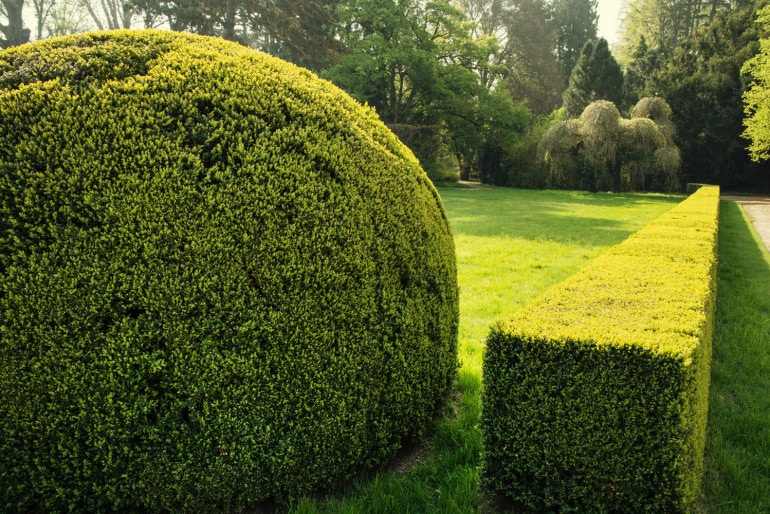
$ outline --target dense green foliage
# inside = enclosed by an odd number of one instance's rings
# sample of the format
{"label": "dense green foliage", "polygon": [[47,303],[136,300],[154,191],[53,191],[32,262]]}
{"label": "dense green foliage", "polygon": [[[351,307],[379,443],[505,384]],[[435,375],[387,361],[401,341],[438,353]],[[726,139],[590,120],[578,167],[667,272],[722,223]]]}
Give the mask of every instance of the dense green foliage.
{"label": "dense green foliage", "polygon": [[[753,160],[767,160],[770,156],[770,38],[765,37],[760,40],[760,50],[756,55],[744,63],[743,72],[749,74],[753,80],[751,86],[743,95],[746,115],[744,136],[751,141],[748,149]],[[770,33],[770,5],[760,10],[757,15],[757,22],[762,24],[765,34]]]}
{"label": "dense green foliage", "polygon": [[485,447],[483,479],[489,491],[534,511],[552,510],[586,512],[690,512],[699,493],[705,440],[714,309],[716,301],[716,252],[719,198],[718,187],[704,187],[672,210],[596,260],[578,274],[560,284],[491,331],[484,360],[484,383],[481,424]]}
{"label": "dense green foliage", "polygon": [[458,306],[454,246],[438,195],[412,155],[375,116],[335,87],[285,62],[225,41],[167,31],[96,33],[50,40],[0,53],[0,422],[0,510],[238,510],[272,496],[282,501],[334,483],[359,468],[371,467],[391,457],[405,439],[415,437],[432,423],[455,374]]}
{"label": "dense green foliage", "polygon": [[624,109],[635,104],[638,100],[644,96],[647,81],[655,71],[657,71],[662,66],[664,57],[662,50],[648,47],[645,37],[641,35],[638,43],[634,48],[630,60],[624,67],[623,100],[621,109]]}
{"label": "dense green foliage", "polygon": [[[353,0],[339,7],[339,16],[344,23],[339,30],[339,39],[348,50],[335,65],[324,71],[324,75],[357,99],[372,106],[381,118],[413,150],[430,176],[439,174],[442,123],[448,107],[455,114],[474,119],[477,112],[475,98],[479,91],[478,78],[470,66],[485,53],[484,48],[473,45],[462,22],[462,13],[444,1],[423,6],[412,0],[404,2],[371,0]],[[460,63],[439,60],[438,55],[456,55],[463,59]],[[466,144],[469,152],[477,151],[477,145]]]}
{"label": "dense green foliage", "polygon": [[430,176],[436,177],[442,174],[447,156],[452,157],[462,179],[473,177],[496,184],[505,183],[505,172],[501,170],[506,147],[526,130],[530,112],[519,102],[514,102],[506,83],[499,80],[506,66],[494,63],[499,46],[491,35],[471,36],[472,24],[467,22],[463,11],[447,1],[423,3],[415,1],[354,0],[339,7],[339,18],[345,22],[339,30],[339,38],[350,52],[340,57],[339,62],[325,71],[324,75],[358,99],[374,107],[382,119],[415,153]]}
{"label": "dense green foliage", "polygon": [[646,93],[663,96],[671,106],[677,131],[677,143],[682,153],[682,175],[685,182],[720,184],[724,189],[761,191],[770,189],[770,168],[765,164],[753,164],[746,149],[750,143],[742,137],[744,115],[742,95],[747,85],[747,77],[741,75],[742,64],[757,53],[761,34],[755,21],[756,6],[766,3],[762,1],[747,7],[733,10],[717,15],[712,23],[681,44],[647,82]]}

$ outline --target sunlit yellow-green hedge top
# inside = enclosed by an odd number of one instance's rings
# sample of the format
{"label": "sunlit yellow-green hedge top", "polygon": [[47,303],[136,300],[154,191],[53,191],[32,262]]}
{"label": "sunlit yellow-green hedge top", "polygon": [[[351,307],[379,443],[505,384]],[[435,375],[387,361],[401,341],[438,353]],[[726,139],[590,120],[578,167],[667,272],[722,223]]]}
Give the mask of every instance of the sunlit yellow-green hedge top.
{"label": "sunlit yellow-green hedge top", "polygon": [[503,322],[502,330],[514,335],[523,334],[532,337],[542,334],[553,340],[570,340],[591,341],[599,345],[633,345],[658,353],[689,359],[703,333],[706,321],[705,303],[712,293],[710,283],[703,280],[715,266],[715,252],[719,188],[707,186],[700,189],[696,194],[620,244],[608,250],[583,271],[556,286],[513,318]]}
{"label": "sunlit yellow-green hedge top", "polygon": [[240,511],[271,497],[285,503],[388,460],[406,439],[417,437],[436,417],[455,372],[458,307],[454,246],[439,197],[410,151],[366,108],[329,83],[293,65],[223,40],[162,31],[120,31],[85,34],[43,41],[0,52],[0,456],[0,511]]}
{"label": "sunlit yellow-green hedge top", "polygon": [[691,513],[699,493],[703,466],[714,312],[716,299],[716,252],[720,188],[705,186],[621,244],[607,251],[576,275],[546,292],[543,296],[491,330],[484,358],[482,428],[485,450],[483,481],[487,489],[531,511]]}

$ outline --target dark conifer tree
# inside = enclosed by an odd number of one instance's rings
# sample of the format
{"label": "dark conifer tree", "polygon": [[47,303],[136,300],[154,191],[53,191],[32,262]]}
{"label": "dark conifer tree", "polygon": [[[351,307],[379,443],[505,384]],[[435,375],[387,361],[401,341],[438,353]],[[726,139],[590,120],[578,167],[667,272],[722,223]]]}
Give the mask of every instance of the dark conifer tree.
{"label": "dark conifer tree", "polygon": [[597,100],[607,100],[619,105],[622,99],[623,89],[623,73],[610,51],[606,40],[602,38],[596,42],[588,41],[584,46],[579,59],[570,76],[568,87],[563,96],[563,106],[567,115],[571,117],[578,117],[590,103]]}
{"label": "dark conifer tree", "polygon": [[591,56],[593,52],[594,46],[593,41],[589,40],[583,46],[580,56],[569,77],[568,87],[563,95],[563,106],[566,113],[569,117],[577,117],[591,101],[591,81],[589,77]]}
{"label": "dark conifer tree", "polygon": [[664,60],[664,56],[662,50],[655,48],[649,48],[645,36],[640,36],[639,42],[632,54],[632,60],[625,69],[623,100],[622,104],[623,110],[625,110],[636,104],[639,99],[643,97],[647,81],[655,71],[661,68]]}

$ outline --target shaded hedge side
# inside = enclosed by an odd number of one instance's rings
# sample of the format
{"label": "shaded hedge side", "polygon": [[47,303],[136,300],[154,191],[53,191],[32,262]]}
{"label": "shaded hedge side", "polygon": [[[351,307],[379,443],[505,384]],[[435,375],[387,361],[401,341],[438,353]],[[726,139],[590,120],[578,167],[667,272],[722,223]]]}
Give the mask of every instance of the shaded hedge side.
{"label": "shaded hedge side", "polygon": [[388,460],[407,438],[417,437],[435,418],[455,373],[458,308],[454,246],[439,197],[412,154],[365,108],[328,83],[290,64],[221,40],[161,31],[118,31],[54,39],[0,52],[0,510],[237,510],[271,497],[286,501]]}
{"label": "shaded hedge side", "polygon": [[716,254],[719,188],[706,186],[621,244],[613,247],[587,267],[491,331],[485,356],[482,427],[485,447],[483,479],[486,489],[526,511],[603,512],[690,512],[699,493],[704,450],[713,319],[716,295]]}

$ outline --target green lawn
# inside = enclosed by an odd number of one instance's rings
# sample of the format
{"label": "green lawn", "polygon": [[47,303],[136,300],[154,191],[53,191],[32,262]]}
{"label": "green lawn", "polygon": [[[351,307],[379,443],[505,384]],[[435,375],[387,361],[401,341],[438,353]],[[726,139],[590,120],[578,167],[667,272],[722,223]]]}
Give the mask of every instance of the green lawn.
{"label": "green lawn", "polygon": [[[363,478],[329,499],[302,500],[291,512],[301,513],[427,513],[476,512],[488,510],[478,492],[481,440],[477,426],[479,420],[482,353],[490,324],[520,308],[554,284],[575,273],[606,248],[620,242],[682,200],[673,196],[492,189],[441,189],[441,194],[455,235],[460,289],[460,332],[458,389],[451,407],[426,444],[406,452],[398,466]],[[711,421],[719,427],[710,431],[703,510],[709,512],[759,512],[758,506],[770,496],[770,431],[768,352],[770,322],[770,263],[734,203],[726,203],[720,236],[720,290],[714,360]]]}
{"label": "green lawn", "polygon": [[702,511],[711,514],[770,513],[770,257],[737,204],[722,201],[720,221],[718,293],[711,383]]}

